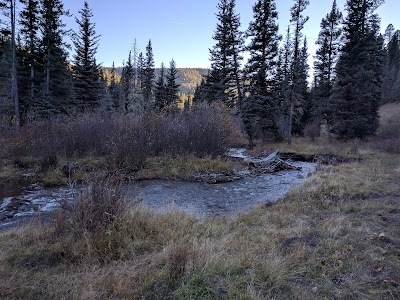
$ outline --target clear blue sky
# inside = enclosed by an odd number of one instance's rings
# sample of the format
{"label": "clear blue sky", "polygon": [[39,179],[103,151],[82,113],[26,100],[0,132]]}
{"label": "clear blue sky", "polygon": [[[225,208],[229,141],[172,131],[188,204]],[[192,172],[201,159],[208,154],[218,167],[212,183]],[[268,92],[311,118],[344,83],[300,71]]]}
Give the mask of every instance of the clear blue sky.
{"label": "clear blue sky", "polygon": [[[95,0],[89,0],[89,5],[93,12],[97,33],[101,35],[97,58],[98,62],[105,66],[110,66],[114,60],[116,66],[121,66],[123,61],[126,60],[136,38],[139,50],[144,52],[149,39],[152,39],[155,61],[157,68],[163,61],[167,66],[171,59],[174,59],[178,67],[209,67],[209,50],[214,44],[212,37],[216,24],[216,16],[218,0]],[[315,51],[315,41],[317,37],[321,20],[330,10],[333,0],[311,0],[306,12],[310,17],[304,32],[308,39],[310,56],[310,63]],[[383,32],[388,24],[392,23],[396,29],[400,29],[400,20],[399,16],[400,6],[400,0],[386,0],[386,2],[378,11],[382,19],[381,26]],[[237,6],[236,10],[241,16],[242,29],[246,30],[252,18],[252,7],[256,0],[237,0]],[[283,35],[290,19],[289,10],[294,0],[276,0],[279,16],[280,31]],[[83,0],[64,0],[64,6],[75,16],[79,16],[78,12],[83,6]],[[68,28],[76,29],[75,18],[73,17],[66,21]],[[337,0],[338,5],[343,11],[345,0]]]}

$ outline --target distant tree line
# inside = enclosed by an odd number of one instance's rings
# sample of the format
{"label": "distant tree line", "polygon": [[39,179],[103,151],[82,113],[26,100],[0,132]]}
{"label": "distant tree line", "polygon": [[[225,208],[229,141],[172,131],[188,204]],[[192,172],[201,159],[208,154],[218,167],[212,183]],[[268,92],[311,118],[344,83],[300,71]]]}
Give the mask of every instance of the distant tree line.
{"label": "distant tree line", "polygon": [[[95,25],[92,20],[93,14],[86,0],[79,14],[79,18],[75,18],[78,28],[77,32],[68,31],[63,21],[63,17],[70,17],[61,0],[0,0],[0,72],[2,79],[0,83],[0,115],[17,125],[32,118],[45,118],[56,115],[73,115],[77,113],[100,110],[115,111],[128,113],[133,111],[140,113],[151,109],[174,105],[178,97],[178,90],[176,66],[174,60],[170,64],[170,68],[165,78],[165,90],[162,94],[165,99],[156,99],[156,95],[160,95],[155,85],[155,71],[152,44],[150,39],[144,53],[139,53],[135,44],[134,50],[129,52],[128,60],[123,64],[122,75],[117,74],[114,67],[106,74],[105,69],[95,61],[100,37],[96,32]],[[68,56],[69,45],[62,39],[67,35],[71,36],[74,52],[71,61]],[[16,5],[20,5],[20,14],[16,14]]]}
{"label": "distant tree line", "polygon": [[[390,24],[384,37],[380,33],[380,20],[375,11],[385,1],[381,0],[346,0],[346,16],[343,17],[334,0],[331,11],[322,19],[320,32],[316,42],[318,48],[314,58],[314,80],[310,87],[308,81],[309,73],[307,41],[302,33],[308,18],[304,13],[309,3],[309,0],[295,0],[290,10],[291,20],[284,39],[279,35],[278,18],[275,0],[257,0],[253,7],[253,19],[245,32],[240,31],[240,16],[235,11],[236,0],[220,0],[218,5],[217,24],[213,37],[216,43],[210,51],[211,69],[209,73],[197,88],[194,97],[193,102],[222,102],[234,109],[242,118],[250,143],[257,137],[273,140],[285,138],[291,143],[292,135],[317,134],[324,131],[329,140],[332,134],[341,139],[362,138],[375,134],[379,124],[378,109],[382,103],[400,101],[400,53],[399,32]],[[246,64],[242,66],[244,50],[250,54]]]}

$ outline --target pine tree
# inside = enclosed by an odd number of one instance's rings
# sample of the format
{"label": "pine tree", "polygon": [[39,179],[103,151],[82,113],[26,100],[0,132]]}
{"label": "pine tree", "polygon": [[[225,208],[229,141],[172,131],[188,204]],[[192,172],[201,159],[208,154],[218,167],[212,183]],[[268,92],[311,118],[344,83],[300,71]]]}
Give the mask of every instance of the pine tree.
{"label": "pine tree", "polygon": [[217,42],[210,51],[211,59],[211,71],[208,77],[208,85],[210,89],[209,93],[214,95],[213,100],[223,101],[227,106],[232,108],[236,106],[239,112],[241,109],[241,103],[243,96],[240,71],[242,58],[241,54],[244,47],[244,43],[243,34],[240,30],[240,16],[235,12],[236,0],[219,0],[217,17],[218,21],[217,27],[212,38]]}
{"label": "pine tree", "polygon": [[12,59],[11,40],[11,33],[8,22],[9,10],[7,7],[5,0],[1,0],[0,3],[0,73],[3,78],[0,81],[0,113],[10,118],[14,115],[13,103],[11,101],[11,63]]}
{"label": "pine tree", "polygon": [[67,66],[67,57],[66,46],[63,42],[63,36],[68,33],[64,30],[65,25],[61,19],[69,14],[64,8],[62,1],[58,0],[41,0],[41,7],[40,11],[41,19],[40,25],[41,35],[40,56],[42,60],[43,74],[42,83],[42,87],[40,91],[39,100],[37,105],[41,108],[37,111],[45,117],[53,113],[67,113],[76,108],[76,103],[74,100],[73,87],[71,73]]}
{"label": "pine tree", "polygon": [[79,28],[79,32],[74,35],[74,44],[76,52],[74,56],[74,64],[73,68],[74,78],[75,96],[81,111],[93,110],[99,107],[101,103],[101,89],[99,67],[96,63],[96,55],[98,46],[99,38],[95,30],[95,25],[91,20],[93,14],[86,1],[85,0],[83,9],[79,11],[81,18],[75,18]]}
{"label": "pine tree", "polygon": [[290,145],[292,141],[292,128],[294,119],[295,111],[295,106],[304,101],[303,96],[298,89],[301,85],[301,47],[300,47],[302,36],[302,31],[306,22],[308,21],[309,17],[307,16],[303,16],[302,14],[309,4],[309,0],[294,0],[295,2],[291,9],[291,22],[295,27],[294,33],[293,50],[293,55],[291,71],[291,82],[289,98],[288,127],[287,132],[287,141]]}
{"label": "pine tree", "polygon": [[290,105],[290,93],[291,75],[291,71],[293,55],[293,45],[289,24],[286,34],[283,46],[279,53],[278,58],[277,69],[274,82],[275,84],[274,89],[274,96],[277,102],[278,107],[279,111],[276,117],[280,137],[287,137],[288,133],[288,128]]}
{"label": "pine tree", "polygon": [[379,124],[378,109],[381,98],[381,93],[383,58],[383,39],[379,33],[379,18],[374,12],[381,2],[377,0],[347,0],[347,16],[344,23],[344,30],[346,41],[344,45],[338,62],[336,66],[336,78],[331,101],[334,113],[332,130],[340,139],[363,138],[375,133]]}
{"label": "pine tree", "polygon": [[205,97],[206,79],[207,78],[203,77],[200,83],[196,86],[192,101],[193,103],[194,104],[201,103],[205,101],[206,100]]}
{"label": "pine tree", "polygon": [[146,48],[146,53],[144,61],[143,72],[143,78],[142,85],[143,95],[145,103],[145,109],[149,108],[151,104],[153,88],[153,83],[155,76],[155,71],[153,53],[151,40],[150,39]]}
{"label": "pine tree", "polygon": [[115,111],[119,111],[120,109],[120,90],[119,85],[116,78],[117,73],[116,71],[114,62],[113,62],[111,71],[111,75],[109,88],[109,92],[112,104],[112,110]]}
{"label": "pine tree", "polygon": [[121,79],[121,83],[123,95],[124,111],[128,113],[132,100],[131,94],[133,93],[134,85],[135,74],[132,58],[132,53],[130,50],[128,57],[128,59],[125,65],[124,65]]}
{"label": "pine tree", "polygon": [[386,60],[384,70],[384,74],[382,86],[382,103],[394,102],[399,101],[400,97],[400,41],[399,39],[400,35],[400,31],[395,31],[390,35],[390,39],[385,50],[386,50]]}
{"label": "pine tree", "polygon": [[39,82],[37,71],[38,71],[39,39],[39,0],[19,0],[24,6],[20,14],[20,31],[23,43],[23,49],[21,61],[22,64],[21,69],[21,82],[25,89],[20,89],[22,108],[25,114],[33,108],[32,106],[36,95]]}
{"label": "pine tree", "polygon": [[144,57],[142,52],[140,52],[138,56],[137,74],[137,87],[139,90],[143,90],[144,74]]}
{"label": "pine tree", "polygon": [[332,88],[334,76],[334,69],[338,57],[340,44],[340,38],[342,34],[341,21],[342,23],[342,14],[337,7],[336,0],[334,0],[332,7],[331,12],[324,17],[321,22],[321,29],[316,43],[318,46],[316,53],[314,64],[315,87],[314,92],[315,99],[314,116],[318,124],[324,123],[327,127],[327,138],[330,139],[330,130],[332,114],[329,101],[332,94]]}
{"label": "pine tree", "polygon": [[172,60],[169,67],[168,72],[166,76],[166,105],[170,107],[176,108],[178,103],[177,103],[179,99],[178,95],[179,89],[180,84],[177,84],[178,74],[178,72],[174,60]]}
{"label": "pine tree", "polygon": [[252,39],[247,49],[250,53],[250,57],[245,67],[246,81],[249,83],[245,90],[248,95],[244,100],[243,109],[243,120],[252,141],[254,133],[252,128],[255,123],[259,123],[263,130],[264,136],[268,135],[275,139],[278,134],[275,119],[277,104],[273,95],[273,90],[278,53],[278,45],[281,37],[278,33],[279,28],[277,22],[278,16],[275,1],[271,0],[258,0],[253,7],[253,16],[254,20],[250,23],[246,36]]}
{"label": "pine tree", "polygon": [[311,123],[312,116],[311,112],[312,108],[312,99],[308,87],[308,79],[307,81],[309,71],[308,58],[308,51],[307,40],[308,39],[304,38],[303,46],[300,53],[297,74],[297,80],[293,83],[294,85],[293,89],[300,97],[301,101],[297,101],[295,104],[293,126],[293,133],[298,135],[302,135],[304,130],[305,126]]}
{"label": "pine tree", "polygon": [[160,73],[157,80],[155,84],[155,108],[161,110],[165,108],[167,95],[165,79],[165,68],[163,63],[162,62]]}

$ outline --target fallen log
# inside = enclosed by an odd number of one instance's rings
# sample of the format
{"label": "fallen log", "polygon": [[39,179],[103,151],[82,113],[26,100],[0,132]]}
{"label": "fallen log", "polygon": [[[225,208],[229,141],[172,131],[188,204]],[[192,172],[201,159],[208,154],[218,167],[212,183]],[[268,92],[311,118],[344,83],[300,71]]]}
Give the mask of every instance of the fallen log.
{"label": "fallen log", "polygon": [[262,159],[252,159],[250,162],[249,166],[253,168],[255,172],[259,174],[268,173],[272,173],[280,171],[289,170],[301,170],[301,167],[298,167],[291,164],[281,159],[278,150],[277,150],[271,154],[267,157]]}

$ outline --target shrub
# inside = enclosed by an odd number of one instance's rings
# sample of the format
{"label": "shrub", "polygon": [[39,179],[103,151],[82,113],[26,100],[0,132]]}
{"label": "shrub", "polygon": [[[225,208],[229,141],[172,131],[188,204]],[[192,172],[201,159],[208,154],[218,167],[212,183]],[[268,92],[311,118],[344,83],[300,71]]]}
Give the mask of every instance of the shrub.
{"label": "shrub", "polygon": [[375,139],[373,139],[372,144],[373,147],[385,152],[392,153],[400,153],[400,120],[398,114],[400,111],[400,105],[391,103],[393,104],[388,104],[382,107],[380,111],[381,119],[381,123]]}
{"label": "shrub", "polygon": [[321,132],[320,125],[317,123],[313,123],[306,125],[306,127],[304,129],[304,134],[307,138],[308,137],[314,142],[316,138],[320,136],[320,130]]}
{"label": "shrub", "polygon": [[43,168],[65,157],[100,156],[105,157],[112,167],[117,169],[136,170],[142,167],[148,157],[162,155],[174,156],[183,155],[193,155],[199,157],[222,155],[240,133],[237,123],[230,113],[222,108],[200,105],[189,111],[170,113],[150,113],[142,116],[89,114],[80,115],[71,120],[56,119],[29,124],[11,138],[7,139],[8,146],[7,155],[16,157],[31,156],[43,162]]}

